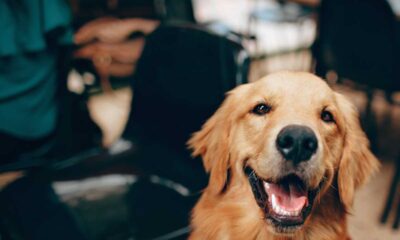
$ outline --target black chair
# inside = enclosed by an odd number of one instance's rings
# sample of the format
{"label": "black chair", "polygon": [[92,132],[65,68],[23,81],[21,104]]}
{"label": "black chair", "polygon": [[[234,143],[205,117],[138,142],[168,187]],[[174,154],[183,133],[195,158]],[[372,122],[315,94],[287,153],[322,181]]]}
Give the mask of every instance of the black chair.
{"label": "black chair", "polygon": [[208,117],[215,111],[222,101],[226,92],[239,84],[246,82],[248,67],[248,61],[247,56],[240,44],[202,30],[191,27],[177,27],[163,26],[158,29],[146,39],[146,45],[137,67],[137,71],[133,80],[134,96],[132,102],[132,110],[123,137],[128,139],[132,137],[141,141],[159,142],[174,150],[182,150],[190,136],[193,132],[198,130]]}
{"label": "black chair", "polygon": [[[372,103],[375,89],[384,90],[388,103],[395,104],[392,98],[393,93],[400,90],[400,62],[398,58],[400,51],[400,34],[399,23],[386,0],[322,0],[319,11],[319,18],[318,35],[313,47],[313,54],[315,58],[317,76],[325,77],[329,71],[335,71],[339,79],[349,79],[357,83],[366,93],[368,99],[364,118],[366,131],[371,141],[371,145],[376,152],[377,128],[372,109]],[[393,180],[388,199],[382,218],[382,222],[386,222],[394,199],[399,177],[398,178],[399,167],[397,167],[397,174]],[[400,209],[396,217],[395,226],[397,226],[400,218]]]}

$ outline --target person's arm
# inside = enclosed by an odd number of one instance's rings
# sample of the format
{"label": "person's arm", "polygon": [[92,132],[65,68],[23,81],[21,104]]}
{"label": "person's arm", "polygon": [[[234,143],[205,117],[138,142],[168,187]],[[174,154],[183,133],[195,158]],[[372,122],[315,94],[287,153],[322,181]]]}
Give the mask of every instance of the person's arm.
{"label": "person's arm", "polygon": [[114,43],[123,41],[127,39],[132,33],[136,32],[140,32],[146,35],[152,32],[159,25],[159,21],[137,18],[126,19],[106,18],[100,18],[90,22],[86,24],[82,27],[75,33],[74,40],[77,45],[88,43],[94,40],[98,40],[102,42],[110,43]]}
{"label": "person's arm", "polygon": [[101,18],[92,21],[86,24],[77,31],[74,36],[74,40],[77,45],[83,46],[74,53],[74,58],[82,58],[92,60],[93,64],[98,72],[105,76],[125,77],[130,75],[134,72],[136,64],[141,55],[145,41],[144,37],[129,39],[131,33],[140,32],[147,35],[154,31],[159,25],[159,21],[136,18],[128,19],[105,18]]}

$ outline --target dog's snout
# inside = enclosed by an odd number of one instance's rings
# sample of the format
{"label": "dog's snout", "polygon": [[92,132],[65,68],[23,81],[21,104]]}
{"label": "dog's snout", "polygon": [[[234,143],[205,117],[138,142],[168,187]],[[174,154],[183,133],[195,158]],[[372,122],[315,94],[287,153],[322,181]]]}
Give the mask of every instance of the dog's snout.
{"label": "dog's snout", "polygon": [[316,151],[318,147],[318,141],[312,129],[308,127],[299,125],[289,125],[282,129],[279,133],[277,137],[276,144],[277,148],[282,155],[286,160],[293,161],[294,164],[309,160]]}

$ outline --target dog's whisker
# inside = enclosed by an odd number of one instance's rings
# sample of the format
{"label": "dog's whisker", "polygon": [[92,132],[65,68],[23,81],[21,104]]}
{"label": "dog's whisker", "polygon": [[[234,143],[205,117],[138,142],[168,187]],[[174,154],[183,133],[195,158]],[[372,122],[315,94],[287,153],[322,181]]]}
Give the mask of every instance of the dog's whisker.
{"label": "dog's whisker", "polygon": [[332,184],[331,184],[328,186],[336,191],[339,190]]}

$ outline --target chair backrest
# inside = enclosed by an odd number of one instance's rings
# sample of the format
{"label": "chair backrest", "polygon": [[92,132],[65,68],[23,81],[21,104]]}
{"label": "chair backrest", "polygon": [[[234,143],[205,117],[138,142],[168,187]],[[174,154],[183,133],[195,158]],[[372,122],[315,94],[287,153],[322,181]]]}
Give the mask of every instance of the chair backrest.
{"label": "chair backrest", "polygon": [[318,36],[315,44],[314,53],[317,63],[317,74],[322,74],[329,70],[335,70],[341,78],[348,78],[373,88],[391,89],[398,88],[400,84],[395,82],[396,60],[396,48],[396,18],[386,0],[322,0],[320,8]]}
{"label": "chair backrest", "polygon": [[127,138],[133,134],[140,137],[164,142],[181,149],[192,133],[198,130],[208,117],[216,110],[223,100],[226,92],[239,84],[247,82],[248,67],[249,63],[247,56],[241,44],[231,41],[225,37],[216,35],[201,29],[189,26],[161,26],[148,37],[132,83],[134,94],[131,113],[123,136]]}

